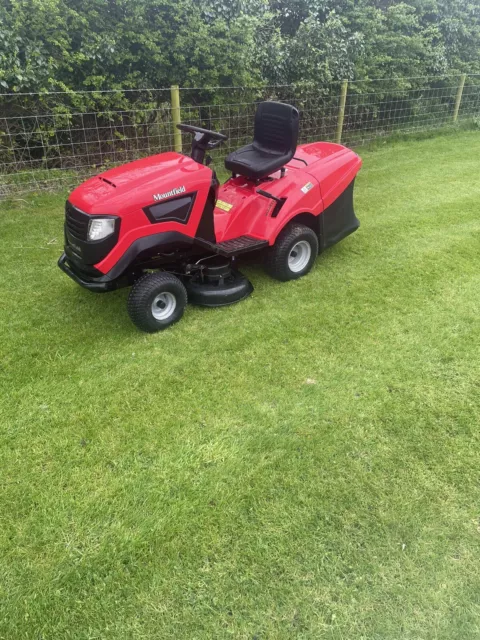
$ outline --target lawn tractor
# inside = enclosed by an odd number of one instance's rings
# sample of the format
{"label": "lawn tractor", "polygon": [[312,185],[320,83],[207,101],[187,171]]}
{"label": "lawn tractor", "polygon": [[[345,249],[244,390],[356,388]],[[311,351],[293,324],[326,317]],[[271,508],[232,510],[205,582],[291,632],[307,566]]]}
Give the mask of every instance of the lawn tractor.
{"label": "lawn tractor", "polygon": [[237,267],[237,256],[258,250],[268,274],[281,281],[297,279],[310,271],[318,254],[357,229],[360,224],[353,211],[353,184],[362,162],[354,152],[338,144],[317,142],[297,146],[299,112],[294,106],[267,100],[258,104],[255,117],[253,142],[229,154],[224,163],[231,176],[222,186],[211,168],[208,153],[227,139],[222,133],[185,124],[177,125],[180,130],[193,135],[190,156],[169,152],[137,160],[92,177],[72,192],[65,207],[65,247],[57,265],[73,280],[92,292],[104,292],[131,285],[127,307],[131,320],[142,331],[153,332],[167,328],[182,317],[187,302],[210,307],[226,305],[245,299],[253,290],[253,286]]}

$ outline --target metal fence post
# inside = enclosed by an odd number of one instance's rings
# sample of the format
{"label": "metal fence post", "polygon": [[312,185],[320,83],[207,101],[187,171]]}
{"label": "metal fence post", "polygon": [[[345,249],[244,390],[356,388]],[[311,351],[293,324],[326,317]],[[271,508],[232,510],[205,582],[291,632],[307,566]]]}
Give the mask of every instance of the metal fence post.
{"label": "metal fence post", "polygon": [[455,103],[453,118],[453,122],[457,122],[461,101],[464,87],[467,74],[463,73],[460,78],[460,82],[458,88]]}
{"label": "metal fence post", "polygon": [[341,143],[343,127],[346,101],[348,86],[348,80],[343,80],[341,87],[340,101],[339,106],[337,126],[336,134],[335,138],[335,142],[339,144]]}
{"label": "metal fence post", "polygon": [[171,104],[172,122],[174,142],[174,151],[181,153],[182,151],[182,138],[181,131],[175,126],[181,122],[180,109],[180,97],[178,84],[171,87]]}

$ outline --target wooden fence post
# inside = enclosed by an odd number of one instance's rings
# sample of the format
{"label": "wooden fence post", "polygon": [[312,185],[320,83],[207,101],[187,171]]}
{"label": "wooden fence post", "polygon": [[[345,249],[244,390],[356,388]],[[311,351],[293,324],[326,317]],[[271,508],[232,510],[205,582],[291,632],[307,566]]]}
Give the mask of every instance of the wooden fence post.
{"label": "wooden fence post", "polygon": [[453,118],[453,122],[457,122],[461,101],[464,87],[467,74],[463,73],[460,78],[460,82],[458,88],[455,103]]}
{"label": "wooden fence post", "polygon": [[341,143],[343,127],[346,101],[348,86],[348,81],[344,80],[341,86],[341,90],[339,108],[338,114],[337,127],[335,139],[335,142],[339,144]]}
{"label": "wooden fence post", "polygon": [[178,84],[171,87],[171,104],[172,122],[174,142],[174,150],[179,153],[183,152],[182,151],[182,138],[181,131],[175,126],[181,122],[180,107],[180,97]]}

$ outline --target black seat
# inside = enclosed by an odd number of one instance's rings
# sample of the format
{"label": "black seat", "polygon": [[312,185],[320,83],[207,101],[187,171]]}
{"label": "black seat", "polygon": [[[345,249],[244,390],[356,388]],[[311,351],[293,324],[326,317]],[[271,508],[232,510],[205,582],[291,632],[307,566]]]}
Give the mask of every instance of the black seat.
{"label": "black seat", "polygon": [[245,146],[229,154],[225,160],[225,167],[234,174],[238,174],[256,180],[262,179],[279,170],[294,157],[297,143],[299,122],[299,111],[291,105],[270,101],[259,103],[256,111],[254,129],[254,138],[253,143]]}

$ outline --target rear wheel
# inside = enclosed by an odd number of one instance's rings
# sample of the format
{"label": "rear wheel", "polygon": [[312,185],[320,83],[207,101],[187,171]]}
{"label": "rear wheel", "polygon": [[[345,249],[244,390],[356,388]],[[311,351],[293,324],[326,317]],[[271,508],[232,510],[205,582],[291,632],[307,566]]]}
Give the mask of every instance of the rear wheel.
{"label": "rear wheel", "polygon": [[132,321],[140,330],[151,333],[165,329],[182,318],[187,301],[187,294],[184,286],[180,280],[172,274],[163,272],[145,274],[134,284],[129,294],[127,306],[128,313]]}
{"label": "rear wheel", "polygon": [[318,239],[314,231],[308,227],[303,225],[293,223],[287,226],[279,235],[274,245],[268,249],[265,264],[265,268],[268,274],[279,280],[286,281],[296,279],[304,275],[310,271],[318,254]]}

